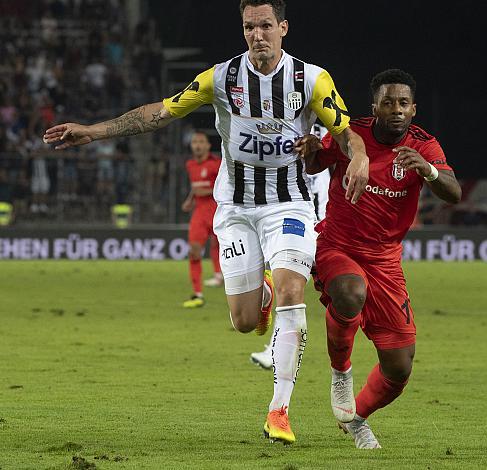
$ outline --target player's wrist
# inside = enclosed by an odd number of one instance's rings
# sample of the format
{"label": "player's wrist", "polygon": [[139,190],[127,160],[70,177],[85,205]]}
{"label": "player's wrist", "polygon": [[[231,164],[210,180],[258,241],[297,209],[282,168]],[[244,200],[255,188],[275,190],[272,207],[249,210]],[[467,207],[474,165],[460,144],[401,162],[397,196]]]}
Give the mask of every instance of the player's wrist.
{"label": "player's wrist", "polygon": [[354,152],[351,159],[354,160],[359,160],[368,161],[369,159],[366,153],[362,152]]}
{"label": "player's wrist", "polygon": [[99,124],[93,124],[95,125],[91,125],[85,126],[85,135],[91,138],[92,140],[93,141],[103,139],[108,137],[108,135],[105,128],[103,130]]}
{"label": "player's wrist", "polygon": [[430,182],[434,181],[439,177],[439,173],[437,169],[432,165],[429,163],[427,163],[429,167],[430,170],[427,176],[423,176],[423,179],[428,182]]}

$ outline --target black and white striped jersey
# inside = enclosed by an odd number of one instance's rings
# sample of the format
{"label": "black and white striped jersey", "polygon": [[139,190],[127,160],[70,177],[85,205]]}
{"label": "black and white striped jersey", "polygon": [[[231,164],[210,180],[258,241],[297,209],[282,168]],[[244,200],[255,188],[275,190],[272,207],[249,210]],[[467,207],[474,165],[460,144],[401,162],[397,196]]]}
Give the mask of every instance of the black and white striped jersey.
{"label": "black and white striped jersey", "polygon": [[293,201],[312,200],[309,182],[302,161],[293,150],[294,141],[301,136],[307,134],[318,116],[331,134],[338,134],[348,126],[349,114],[343,101],[335,88],[332,78],[324,69],[301,61],[283,51],[280,62],[272,73],[265,75],[258,72],[249,59],[248,52],[217,65],[199,75],[186,89],[174,96],[163,101],[165,107],[174,117],[182,117],[204,104],[213,104],[216,114],[215,126],[222,139],[222,162],[214,190],[215,200],[220,204],[241,204],[249,206]]}

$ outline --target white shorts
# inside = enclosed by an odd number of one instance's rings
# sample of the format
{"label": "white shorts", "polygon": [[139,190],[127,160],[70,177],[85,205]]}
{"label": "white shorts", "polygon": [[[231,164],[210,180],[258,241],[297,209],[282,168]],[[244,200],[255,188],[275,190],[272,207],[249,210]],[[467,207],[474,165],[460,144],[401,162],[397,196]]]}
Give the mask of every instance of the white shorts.
{"label": "white shorts", "polygon": [[[313,202],[297,201],[254,207],[245,207],[233,205],[219,205],[216,211],[213,222],[214,232],[218,238],[220,249],[220,263],[225,282],[227,294],[232,294],[227,287],[228,280],[252,275],[247,286],[232,286],[233,293],[241,293],[253,290],[261,286],[265,262],[270,262],[277,253],[287,250],[297,251],[314,260],[316,245],[316,234],[314,227],[316,221]],[[261,276],[255,276],[259,271]]]}

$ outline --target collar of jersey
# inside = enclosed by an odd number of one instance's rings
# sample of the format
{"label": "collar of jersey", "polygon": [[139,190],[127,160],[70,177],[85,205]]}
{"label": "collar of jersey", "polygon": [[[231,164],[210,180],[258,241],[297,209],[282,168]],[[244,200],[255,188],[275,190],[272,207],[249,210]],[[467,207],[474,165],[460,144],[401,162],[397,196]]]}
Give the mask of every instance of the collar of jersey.
{"label": "collar of jersey", "polygon": [[283,66],[287,56],[287,53],[282,49],[281,48],[282,56],[279,62],[274,70],[269,74],[265,75],[256,70],[249,57],[249,52],[248,50],[245,54],[245,58],[247,67],[254,73],[260,77],[266,78],[267,77],[271,77],[275,75]]}

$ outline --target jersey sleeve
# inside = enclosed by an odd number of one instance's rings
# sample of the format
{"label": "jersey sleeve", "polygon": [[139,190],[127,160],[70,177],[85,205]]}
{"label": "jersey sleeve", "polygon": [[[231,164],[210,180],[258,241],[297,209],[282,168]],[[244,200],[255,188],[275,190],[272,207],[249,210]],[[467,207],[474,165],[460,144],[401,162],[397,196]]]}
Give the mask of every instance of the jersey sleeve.
{"label": "jersey sleeve", "polygon": [[163,104],[173,117],[182,118],[196,109],[205,104],[212,104],[214,97],[214,83],[213,79],[214,73],[214,66],[198,75],[193,82],[180,92],[172,97],[163,100]]}
{"label": "jersey sleeve", "polygon": [[432,139],[431,141],[427,142],[420,152],[422,157],[429,163],[434,166],[439,170],[443,170],[454,171],[448,164],[443,150],[439,143],[436,139]]}
{"label": "jersey sleeve", "polygon": [[313,88],[310,106],[313,111],[331,134],[340,134],[349,124],[350,118],[349,113],[343,100],[336,90],[333,80],[327,71],[323,70],[317,78]]}
{"label": "jersey sleeve", "polygon": [[338,145],[329,132],[322,139],[323,149],[317,152],[316,158],[318,159],[321,168],[325,169],[336,163],[340,152],[339,146]]}

